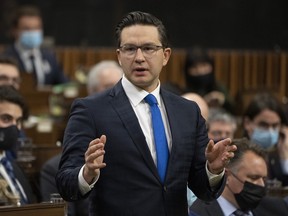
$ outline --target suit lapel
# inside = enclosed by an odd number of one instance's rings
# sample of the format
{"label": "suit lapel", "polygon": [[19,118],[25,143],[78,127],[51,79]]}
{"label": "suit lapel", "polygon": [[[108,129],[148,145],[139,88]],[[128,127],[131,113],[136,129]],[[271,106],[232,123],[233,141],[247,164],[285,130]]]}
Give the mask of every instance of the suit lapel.
{"label": "suit lapel", "polygon": [[178,149],[177,140],[181,140],[179,129],[181,129],[181,125],[178,125],[179,120],[178,119],[176,115],[176,114],[179,110],[177,108],[177,102],[171,98],[170,99],[170,94],[169,94],[165,91],[161,89],[161,94],[165,107],[169,124],[170,129],[171,133],[172,148],[170,152],[170,155],[168,165],[167,175],[166,180],[170,172],[172,176],[174,174],[172,173],[171,173],[174,159],[175,160],[177,160],[177,158],[175,158],[177,154]]}
{"label": "suit lapel", "polygon": [[151,171],[158,179],[160,181],[156,167],[153,160],[144,135],[141,128],[136,115],[132,107],[126,94],[125,93],[120,81],[112,90],[110,94],[113,98],[113,100],[111,100],[111,104],[118,114],[125,127],[128,132],[128,133],[139,151],[142,155],[144,160],[147,164]]}

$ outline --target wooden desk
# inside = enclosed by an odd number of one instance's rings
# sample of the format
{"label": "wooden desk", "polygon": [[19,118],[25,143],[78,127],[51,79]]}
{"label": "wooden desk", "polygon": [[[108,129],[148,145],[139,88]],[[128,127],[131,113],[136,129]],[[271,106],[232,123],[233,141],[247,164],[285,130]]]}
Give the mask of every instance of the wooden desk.
{"label": "wooden desk", "polygon": [[40,216],[38,215],[45,216],[65,216],[66,212],[66,204],[64,203],[59,204],[45,203],[40,203],[38,204],[31,204],[18,207],[14,206],[0,206],[0,215],[3,216],[17,216],[21,215],[26,216],[26,215],[33,216]]}

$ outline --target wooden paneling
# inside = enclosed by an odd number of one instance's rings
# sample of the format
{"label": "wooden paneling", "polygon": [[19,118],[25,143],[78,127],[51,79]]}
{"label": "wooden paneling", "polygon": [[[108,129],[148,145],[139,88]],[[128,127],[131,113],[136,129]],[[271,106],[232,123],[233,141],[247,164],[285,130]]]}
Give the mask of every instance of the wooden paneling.
{"label": "wooden paneling", "polygon": [[66,214],[66,204],[64,203],[59,204],[45,203],[38,203],[40,204],[23,205],[25,206],[16,207],[12,207],[14,206],[8,207],[6,206],[0,207],[0,215],[3,216],[17,216],[21,215],[26,216],[26,215],[33,216],[65,216]]}

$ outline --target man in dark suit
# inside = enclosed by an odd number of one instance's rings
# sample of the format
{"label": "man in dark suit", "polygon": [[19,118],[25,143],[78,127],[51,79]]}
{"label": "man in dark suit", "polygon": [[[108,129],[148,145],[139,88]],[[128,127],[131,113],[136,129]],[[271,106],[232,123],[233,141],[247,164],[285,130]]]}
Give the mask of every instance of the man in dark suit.
{"label": "man in dark suit", "polygon": [[20,71],[23,72],[29,73],[35,77],[37,85],[53,85],[67,82],[68,80],[57,61],[55,54],[46,48],[42,48],[41,46],[43,39],[42,19],[40,11],[36,7],[28,6],[23,6],[18,9],[14,17],[12,31],[15,42],[12,46],[7,48],[4,52],[4,54],[14,57],[18,62]]}
{"label": "man in dark suit", "polygon": [[234,156],[227,166],[226,170],[227,176],[226,186],[222,194],[218,199],[211,202],[207,202],[197,199],[190,208],[190,210],[202,216],[231,216],[238,215],[234,212],[238,209],[246,213],[244,215],[257,216],[283,216],[288,215],[288,206],[282,198],[270,197],[265,196],[265,179],[267,176],[267,166],[265,160],[266,156],[262,149],[258,146],[249,142],[246,138],[242,139],[236,139],[231,142],[237,146],[237,149]]}
{"label": "man in dark suit", "polygon": [[[137,11],[128,14],[121,20],[116,28],[117,50],[118,61],[124,72],[124,76],[113,88],[86,98],[77,100],[73,103],[69,120],[65,131],[62,156],[56,178],[58,189],[63,198],[69,201],[80,199],[89,196],[89,207],[90,215],[104,216],[108,215],[167,216],[187,216],[188,212],[186,191],[187,185],[201,199],[209,201],[218,197],[221,193],[225,183],[224,168],[237,147],[230,145],[231,139],[223,140],[214,145],[213,141],[208,140],[205,122],[196,103],[185,99],[160,88],[159,76],[163,66],[167,65],[171,52],[168,43],[165,27],[160,20],[150,14]],[[150,109],[150,105],[146,102],[147,96],[156,98],[158,104],[155,109],[160,110],[165,131],[162,138],[167,142],[160,151],[158,139],[160,132],[153,134],[158,128],[153,129]],[[160,159],[168,148],[168,162]],[[168,165],[160,173],[159,164]]]}
{"label": "man in dark suit", "polygon": [[[12,195],[17,197],[18,196],[22,204],[32,203],[35,202],[35,196],[29,183],[26,177],[18,165],[11,158],[7,158],[6,151],[11,149],[16,145],[17,139],[19,136],[19,129],[21,129],[21,125],[23,117],[27,115],[27,108],[23,99],[19,94],[13,87],[9,86],[0,86],[0,179],[5,181],[7,184],[7,191]],[[11,204],[8,199],[6,204]]]}

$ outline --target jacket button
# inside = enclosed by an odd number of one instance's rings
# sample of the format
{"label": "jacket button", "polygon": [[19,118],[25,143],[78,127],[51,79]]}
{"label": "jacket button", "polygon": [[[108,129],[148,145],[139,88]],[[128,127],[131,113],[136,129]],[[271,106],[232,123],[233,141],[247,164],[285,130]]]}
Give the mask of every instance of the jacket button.
{"label": "jacket button", "polygon": [[167,187],[165,185],[163,188],[166,193],[167,191]]}

